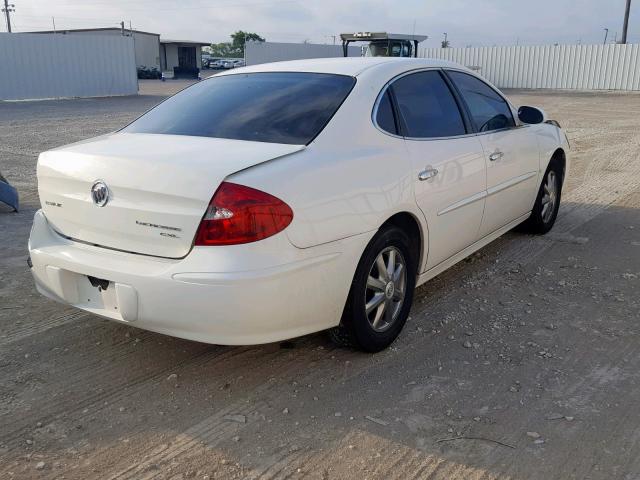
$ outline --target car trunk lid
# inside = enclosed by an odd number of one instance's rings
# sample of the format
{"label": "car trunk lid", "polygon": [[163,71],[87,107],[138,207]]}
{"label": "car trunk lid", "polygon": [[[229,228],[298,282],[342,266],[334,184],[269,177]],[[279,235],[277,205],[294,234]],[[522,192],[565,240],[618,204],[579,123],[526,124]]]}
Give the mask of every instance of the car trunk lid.
{"label": "car trunk lid", "polygon": [[[42,153],[38,162],[38,188],[43,210],[53,228],[64,236],[87,243],[114,249],[155,256],[174,258],[184,257],[191,249],[195,233],[211,198],[220,183],[229,175],[257,164],[302,150],[304,146],[201,137],[173,135],[116,133]],[[106,185],[109,197],[105,206],[99,207],[92,195],[92,186],[101,181]]]}

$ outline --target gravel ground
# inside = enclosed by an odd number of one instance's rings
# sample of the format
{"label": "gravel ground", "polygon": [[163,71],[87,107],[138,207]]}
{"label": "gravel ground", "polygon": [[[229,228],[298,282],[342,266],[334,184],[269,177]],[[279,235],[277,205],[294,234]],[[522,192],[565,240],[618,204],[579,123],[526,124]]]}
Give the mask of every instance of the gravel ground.
{"label": "gravel ground", "polygon": [[176,339],[118,324],[48,301],[35,292],[26,264],[26,244],[32,216],[38,205],[34,172],[38,152],[116,129],[184,85],[177,82],[142,82],[143,95],[135,97],[12,103],[0,103],[0,170],[18,187],[24,207],[18,215],[0,209],[0,478],[131,479],[281,478],[480,479],[640,479],[640,314],[638,289],[640,273],[640,95],[511,91],[513,103],[540,105],[566,128],[572,145],[573,167],[565,187],[558,223],[550,234],[539,238],[511,232],[418,289],[410,320],[398,341],[389,350],[373,356],[334,347],[320,333],[284,343],[249,347],[221,347]]}

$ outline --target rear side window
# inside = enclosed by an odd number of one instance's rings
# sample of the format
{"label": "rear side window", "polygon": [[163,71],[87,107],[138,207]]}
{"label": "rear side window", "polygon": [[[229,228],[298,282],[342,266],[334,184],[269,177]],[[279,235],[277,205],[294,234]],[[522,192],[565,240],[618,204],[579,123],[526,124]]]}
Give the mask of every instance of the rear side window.
{"label": "rear side window", "polygon": [[425,71],[404,76],[395,81],[392,85],[398,108],[404,122],[405,136],[415,138],[425,138],[446,137],[466,134],[464,123],[458,106],[449,88],[438,71]]}
{"label": "rear side window", "polygon": [[355,83],[355,78],[343,75],[289,72],[235,74],[213,77],[192,86],[175,95],[151,110],[122,130],[126,132],[197,136],[300,145],[308,144],[319,134],[349,94]]}
{"label": "rear side window", "polygon": [[470,75],[464,73],[453,71],[448,71],[447,73],[458,89],[468,107],[477,131],[482,132],[514,127],[515,124],[511,110],[506,102],[496,91],[480,80]]}
{"label": "rear side window", "polygon": [[390,91],[388,88],[380,99],[376,116],[376,122],[380,128],[391,134],[397,135],[398,133],[397,123],[395,118],[395,114],[393,109],[390,97]]}

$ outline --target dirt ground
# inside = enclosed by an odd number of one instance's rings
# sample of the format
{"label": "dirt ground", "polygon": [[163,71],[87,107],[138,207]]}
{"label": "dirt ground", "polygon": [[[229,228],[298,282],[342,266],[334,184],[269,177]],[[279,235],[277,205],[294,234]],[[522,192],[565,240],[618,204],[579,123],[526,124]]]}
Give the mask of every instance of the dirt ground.
{"label": "dirt ground", "polygon": [[35,180],[36,157],[46,149],[113,130],[161,100],[166,92],[180,84],[143,83],[143,95],[136,97],[12,103],[0,103],[0,169],[20,190],[23,208],[18,215],[0,209],[0,478],[130,479],[299,478],[330,479],[640,479],[640,95],[604,93],[508,92],[514,103],[540,105],[564,126],[571,141],[573,166],[565,188],[558,222],[551,233],[541,238],[511,232],[418,289],[409,323],[393,347],[374,356],[334,347],[320,334],[264,346],[222,347],[175,339],[105,320],[45,299],[36,293],[26,263],[26,244],[32,217],[39,204]]}

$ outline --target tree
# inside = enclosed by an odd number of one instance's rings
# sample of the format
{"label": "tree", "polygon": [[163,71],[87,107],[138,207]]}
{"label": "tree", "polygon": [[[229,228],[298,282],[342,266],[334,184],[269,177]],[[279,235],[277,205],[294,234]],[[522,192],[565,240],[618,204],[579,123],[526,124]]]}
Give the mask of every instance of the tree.
{"label": "tree", "polygon": [[229,58],[240,58],[244,57],[244,49],[246,41],[253,41],[264,42],[266,39],[255,33],[245,32],[240,30],[231,35],[232,42],[224,42],[216,44],[212,44],[210,48],[212,57]]}
{"label": "tree", "polygon": [[259,35],[255,33],[245,32],[240,30],[231,35],[233,47],[240,48],[244,51],[244,46],[246,42],[251,41],[263,42],[266,40]]}
{"label": "tree", "polygon": [[227,42],[222,42],[224,43],[212,44],[210,48],[211,54],[212,57],[225,58],[231,58],[241,56],[237,54],[237,52],[233,48],[231,43]]}

